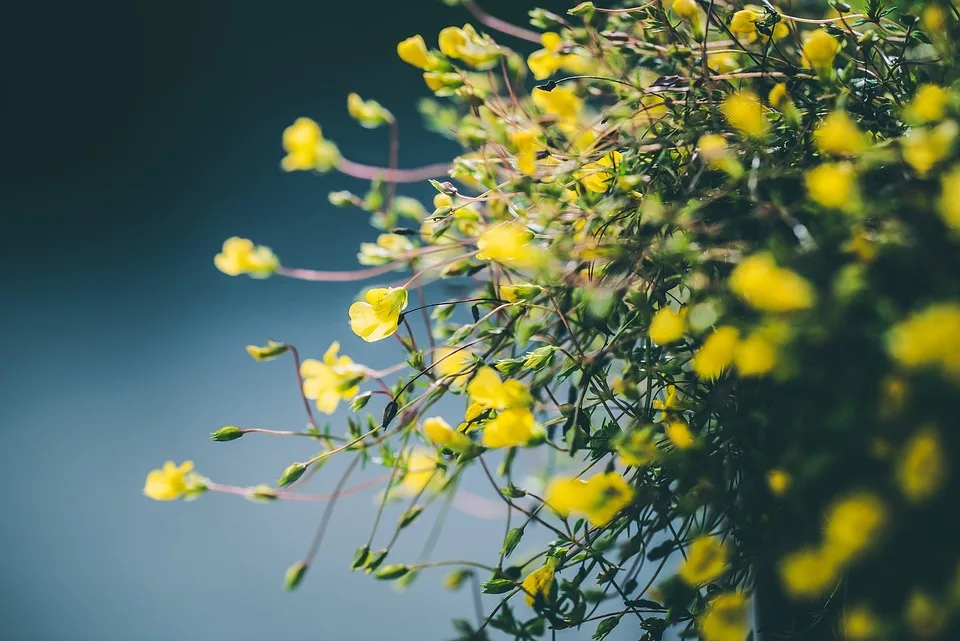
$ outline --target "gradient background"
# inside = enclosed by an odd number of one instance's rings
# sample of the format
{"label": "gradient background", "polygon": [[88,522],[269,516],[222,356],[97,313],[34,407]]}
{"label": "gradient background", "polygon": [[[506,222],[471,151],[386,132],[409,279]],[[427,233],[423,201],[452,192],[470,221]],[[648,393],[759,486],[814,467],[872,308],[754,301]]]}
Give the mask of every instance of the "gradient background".
{"label": "gradient background", "polygon": [[[158,504],[141,496],[144,474],[167,459],[193,459],[199,471],[217,481],[245,485],[274,481],[285,464],[309,455],[309,445],[298,439],[249,437],[231,444],[213,444],[206,435],[223,424],[300,430],[304,420],[289,359],[257,365],[242,347],[272,337],[296,344],[305,355],[319,356],[334,338],[359,362],[382,367],[398,356],[395,345],[368,346],[348,332],[345,312],[359,286],[226,277],[215,270],[211,260],[226,236],[241,235],[273,247],[287,266],[352,269],[359,241],[376,238],[363,213],[333,208],[325,198],[329,191],[364,187],[343,176],[284,175],[279,168],[281,130],[300,115],[313,116],[351,159],[383,164],[386,132],[363,130],[347,117],[344,100],[349,90],[380,100],[401,119],[403,167],[449,158],[452,144],[420,132],[414,99],[425,92],[418,72],[395,57],[395,43],[419,31],[431,42],[442,27],[467,21],[466,11],[433,1],[340,3],[324,2],[75,2],[58,1],[7,6],[0,33],[5,85],[0,238],[3,348],[1,421],[0,638],[21,641],[248,641],[285,638],[422,640],[452,637],[449,617],[473,615],[468,593],[450,594],[440,589],[441,570],[423,575],[406,594],[347,569],[354,548],[365,541],[375,511],[370,492],[340,502],[325,545],[301,588],[291,595],[282,591],[282,572],[305,553],[324,504],[257,504],[212,493],[193,503]],[[480,557],[476,546],[493,555],[503,534],[501,522],[454,515],[433,558]],[[490,12],[524,24],[526,3],[486,0]],[[339,462],[318,474],[312,491],[329,491],[338,476]],[[390,559],[411,560],[420,549],[423,528]],[[539,5],[561,12],[571,2],[539,0]],[[639,636],[635,626],[621,625],[622,638]],[[420,186],[400,193],[429,196]]]}

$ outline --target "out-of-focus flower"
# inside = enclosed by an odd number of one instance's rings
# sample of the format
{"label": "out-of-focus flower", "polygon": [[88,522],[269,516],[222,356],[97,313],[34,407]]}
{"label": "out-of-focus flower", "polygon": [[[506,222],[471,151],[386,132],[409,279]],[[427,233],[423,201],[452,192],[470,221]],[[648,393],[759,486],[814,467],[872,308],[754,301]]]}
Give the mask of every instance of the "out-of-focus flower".
{"label": "out-of-focus flower", "polygon": [[511,266],[524,268],[535,267],[541,265],[545,257],[542,249],[535,245],[531,245],[534,235],[520,223],[508,222],[490,227],[481,234],[477,241],[477,247],[479,251],[477,258],[481,260],[489,260]]}
{"label": "out-of-focus flower", "polygon": [[733,363],[740,337],[739,331],[735,328],[730,326],[721,326],[709,335],[695,355],[692,364],[693,370],[700,379],[715,380]]}
{"label": "out-of-focus flower", "polygon": [[643,428],[630,431],[621,437],[615,447],[622,465],[637,467],[643,467],[658,459],[660,453],[653,439],[652,429],[648,428]]}
{"label": "out-of-focus flower", "polygon": [[402,495],[413,496],[436,486],[442,475],[442,470],[438,469],[437,452],[423,449],[414,449],[406,454],[403,462],[404,476],[397,489]]}
{"label": "out-of-focus flower", "polygon": [[792,486],[792,476],[783,469],[777,468],[769,471],[766,476],[767,485],[773,495],[778,496],[782,496],[786,494]]}
{"label": "out-of-focus flower", "polygon": [[452,347],[442,346],[435,350],[434,355],[435,369],[443,377],[450,377],[450,383],[452,388],[459,388],[465,385],[470,375],[470,368],[474,362],[474,356],[472,351],[468,349],[460,349]]}
{"label": "out-of-focus flower", "polygon": [[825,552],[821,549],[810,547],[792,553],[780,560],[779,571],[782,583],[787,594],[795,598],[813,598],[818,596],[838,582],[841,568],[837,559],[832,555]]}
{"label": "out-of-focus flower", "polygon": [[939,367],[948,375],[960,381],[960,303],[950,302],[934,303],[920,311],[914,313],[898,324],[888,333],[887,348],[891,356],[903,366],[912,369],[928,367]]}
{"label": "out-of-focus flower", "polygon": [[454,27],[448,27],[442,30],[439,35],[439,46],[442,53],[448,57],[461,60],[467,64],[480,69],[488,68],[498,59],[501,54],[499,47],[487,36],[478,34],[472,25],[466,24],[462,28]]}
{"label": "out-of-focus flower", "polygon": [[443,65],[442,59],[429,52],[422,36],[418,34],[402,41],[397,46],[397,53],[402,60],[407,63],[428,72],[433,71]]}
{"label": "out-of-focus flower", "polygon": [[530,408],[533,404],[533,399],[527,387],[520,381],[512,379],[503,382],[494,368],[486,366],[480,368],[477,373],[467,386],[467,392],[471,401],[486,409],[503,410],[517,408]]}
{"label": "out-of-focus flower", "polygon": [[685,421],[679,420],[675,420],[667,423],[664,427],[664,432],[670,442],[679,450],[686,450],[692,447],[695,443],[695,439],[689,426]]}
{"label": "out-of-focus flower", "polygon": [[310,118],[301,117],[283,131],[282,145],[287,154],[282,160],[281,164],[284,171],[313,170],[323,172],[330,170],[340,162],[340,154],[336,144],[324,138],[320,126]]}
{"label": "out-of-focus flower", "polygon": [[849,608],[843,613],[841,626],[843,638],[848,641],[872,641],[880,637],[882,630],[881,623],[873,612],[868,607],[860,605]]}
{"label": "out-of-focus flower", "polygon": [[575,175],[587,190],[597,193],[602,193],[606,191],[615,174],[609,170],[619,167],[623,161],[623,155],[618,151],[613,151],[606,154],[598,161],[585,164],[580,169]]}
{"label": "out-of-focus flower", "polygon": [[850,212],[855,212],[859,207],[860,203],[859,188],[855,169],[852,163],[844,161],[835,163],[824,163],[806,171],[804,176],[804,180],[808,195],[815,202],[823,207]]}
{"label": "out-of-focus flower", "polygon": [[919,86],[914,97],[904,110],[906,118],[916,124],[934,123],[942,120],[946,115],[946,110],[950,96],[949,92],[944,88],[936,84],[926,83]]}
{"label": "out-of-focus flower", "polygon": [[624,508],[633,501],[633,491],[620,474],[614,471],[595,475],[586,481],[565,477],[555,478],[548,487],[545,499],[549,507],[563,516],[573,512],[583,514],[594,528],[607,525]]}
{"label": "out-of-focus flower", "polygon": [[349,400],[357,394],[365,372],[363,367],[354,363],[348,356],[338,356],[340,344],[334,341],[325,353],[322,360],[307,359],[302,362],[299,373],[303,379],[303,392],[305,397],[316,401],[317,409],[326,414],[334,414],[341,400]]}
{"label": "out-of-focus flower", "polygon": [[649,332],[650,340],[659,345],[668,345],[681,339],[687,330],[686,316],[687,312],[686,308],[676,311],[665,305],[656,312],[650,322]]}
{"label": "out-of-focus flower", "polygon": [[706,535],[695,538],[686,549],[686,558],[681,565],[678,574],[683,581],[692,587],[696,588],[713,582],[720,578],[729,569],[729,550],[719,537]]}
{"label": "out-of-focus flower", "polygon": [[938,209],[940,214],[947,226],[956,232],[960,232],[960,165],[956,165],[941,177],[941,193],[938,205]]}
{"label": "out-of-focus flower", "polygon": [[814,132],[814,139],[820,151],[828,154],[844,156],[854,156],[861,152],[867,145],[866,138],[855,122],[844,111],[834,111],[825,118]]}
{"label": "out-of-focus flower", "polygon": [[256,245],[249,239],[237,237],[232,237],[224,241],[221,252],[214,257],[214,263],[218,270],[228,275],[233,276],[247,274],[253,278],[263,279],[272,275],[279,266],[279,260],[269,247]]}
{"label": "out-of-focus flower", "polygon": [[706,607],[697,617],[697,627],[703,641],[744,641],[750,629],[748,601],[743,594],[736,592],[726,592],[717,595],[707,603]]}
{"label": "out-of-focus flower", "polygon": [[920,176],[924,176],[936,165],[948,156],[958,132],[958,124],[949,119],[932,129],[920,128],[911,129],[901,140],[901,147],[904,161],[916,171]]}
{"label": "out-of-focus flower", "polygon": [[427,436],[435,445],[442,446],[454,451],[465,451],[470,449],[473,445],[472,441],[464,433],[454,430],[442,417],[432,417],[424,419],[423,424],[424,431]]}
{"label": "out-of-focus flower", "polygon": [[545,436],[545,430],[536,422],[531,410],[526,407],[519,407],[501,410],[492,418],[483,424],[482,445],[487,448],[496,448],[526,446],[532,444]]}
{"label": "out-of-focus flower", "polygon": [[906,498],[913,502],[920,502],[932,496],[945,482],[948,471],[944,448],[938,433],[935,429],[928,427],[918,431],[911,436],[904,445],[896,469],[896,477],[899,488]]}
{"label": "out-of-focus flower", "polygon": [[358,258],[359,263],[363,265],[381,265],[401,258],[405,254],[413,250],[414,246],[410,239],[400,234],[388,233],[378,235],[376,243],[361,243]]}
{"label": "out-of-focus flower", "polygon": [[194,465],[192,461],[186,461],[178,466],[172,461],[166,461],[161,469],[155,469],[148,473],[143,492],[149,498],[160,501],[170,501],[180,499],[190,492],[197,489],[201,486],[199,478],[192,472]]}
{"label": "out-of-focus flower", "polygon": [[942,633],[948,622],[950,613],[944,605],[938,602],[934,596],[923,590],[914,590],[907,600],[904,613],[904,619],[911,632],[918,637],[925,638],[933,638]]}
{"label": "out-of-focus flower", "polygon": [[822,30],[816,30],[805,34],[802,54],[804,66],[811,67],[821,73],[829,70],[840,47],[840,43],[834,38]]}
{"label": "out-of-focus flower", "polygon": [[842,562],[857,556],[877,541],[888,519],[886,506],[878,496],[867,492],[857,492],[836,501],[827,509],[824,528],[824,548],[828,554]]}
{"label": "out-of-focus flower", "polygon": [[537,80],[543,80],[554,74],[558,70],[562,68],[573,74],[580,74],[587,73],[592,65],[590,60],[576,53],[566,53],[561,35],[551,32],[541,33],[541,42],[543,48],[532,53],[527,60],[528,65]]}
{"label": "out-of-focus flower", "polygon": [[760,310],[772,312],[787,312],[808,309],[814,304],[815,296],[813,288],[803,277],[788,269],[777,266],[771,253],[761,252],[752,255],[741,261],[730,275],[729,286],[737,295],[750,305]]}
{"label": "out-of-focus flower", "polygon": [[757,22],[766,15],[763,8],[755,5],[745,5],[743,9],[735,12],[730,24],[730,31],[743,42],[748,44],[760,40],[764,42],[769,41],[771,37],[775,42],[789,35],[789,27],[781,20],[774,24],[771,35],[765,35],[758,30]]}
{"label": "out-of-focus flower", "polygon": [[349,115],[365,128],[371,129],[376,128],[393,120],[393,115],[378,102],[373,100],[364,101],[357,93],[349,93],[347,103]]}
{"label": "out-of-focus flower", "polygon": [[720,110],[730,125],[747,137],[756,139],[763,138],[768,132],[770,128],[770,123],[764,112],[762,103],[757,95],[748,91],[737,91],[726,98],[721,105]]}

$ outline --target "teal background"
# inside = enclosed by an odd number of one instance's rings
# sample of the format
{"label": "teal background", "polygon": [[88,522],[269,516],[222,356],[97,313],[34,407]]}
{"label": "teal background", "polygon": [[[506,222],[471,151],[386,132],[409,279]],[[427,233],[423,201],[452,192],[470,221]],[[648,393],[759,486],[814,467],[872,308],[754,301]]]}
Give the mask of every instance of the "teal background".
{"label": "teal background", "polygon": [[[3,357],[0,372],[0,515],[0,638],[18,641],[255,641],[271,639],[436,639],[452,637],[451,616],[473,617],[468,593],[450,594],[440,589],[441,571],[426,574],[405,594],[346,569],[354,548],[365,540],[375,512],[371,491],[341,501],[322,551],[298,592],[282,591],[282,572],[305,553],[324,504],[254,504],[235,497],[210,494],[193,503],[156,503],[141,496],[144,475],[167,460],[193,459],[199,471],[217,481],[245,485],[274,481],[286,464],[311,454],[303,440],[248,437],[231,444],[213,444],[206,435],[223,424],[300,430],[304,419],[290,360],[257,365],[242,347],[273,337],[296,344],[306,356],[319,356],[334,338],[358,361],[381,367],[399,358],[393,343],[370,346],[349,334],[345,312],[359,286],[225,277],[213,268],[212,258],[226,237],[239,234],[273,247],[288,266],[351,269],[358,244],[377,235],[361,212],[333,208],[325,198],[330,190],[362,188],[362,183],[340,176],[285,175],[279,170],[281,130],[300,115],[314,117],[352,160],[385,163],[385,133],[363,130],[345,116],[348,91],[381,101],[401,119],[403,167],[450,158],[454,147],[434,135],[420,133],[415,98],[426,94],[418,72],[395,57],[396,42],[419,31],[431,42],[442,27],[467,21],[466,11],[436,2],[117,2],[72,3],[57,1],[9,6],[0,37],[5,80],[0,215]],[[493,556],[500,545],[501,522],[454,514],[434,558]],[[525,6],[508,0],[483,3],[491,12],[523,24]],[[407,561],[418,553],[428,528],[421,528],[391,558]],[[319,473],[311,490],[328,492],[337,479],[337,464]],[[561,12],[569,3],[554,0],[540,4]],[[430,196],[421,186],[401,193]]]}

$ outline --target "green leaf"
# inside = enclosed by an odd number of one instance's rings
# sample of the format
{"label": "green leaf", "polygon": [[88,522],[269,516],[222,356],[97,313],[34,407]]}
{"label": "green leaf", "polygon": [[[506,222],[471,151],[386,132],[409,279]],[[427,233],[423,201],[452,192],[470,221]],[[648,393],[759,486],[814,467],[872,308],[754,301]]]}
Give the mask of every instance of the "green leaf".
{"label": "green leaf", "polygon": [[420,505],[410,506],[404,513],[399,520],[398,529],[402,529],[413,523],[420,515],[426,506]]}
{"label": "green leaf", "polygon": [[510,579],[500,578],[495,578],[481,584],[481,592],[488,594],[502,594],[516,588],[516,583]]}
{"label": "green leaf", "polygon": [[592,639],[599,641],[605,638],[619,623],[621,617],[617,616],[615,617],[610,617],[601,621],[598,625],[596,631],[592,636]]}
{"label": "green leaf", "polygon": [[369,573],[375,571],[381,564],[388,554],[388,549],[382,549],[371,553],[365,567],[366,572]]}
{"label": "green leaf", "polygon": [[364,566],[368,559],[370,554],[370,550],[369,545],[363,545],[355,551],[353,562],[350,568],[352,572]]}
{"label": "green leaf", "polygon": [[392,580],[397,579],[407,574],[411,570],[408,566],[401,564],[391,564],[384,567],[375,573],[374,577],[380,580]]}

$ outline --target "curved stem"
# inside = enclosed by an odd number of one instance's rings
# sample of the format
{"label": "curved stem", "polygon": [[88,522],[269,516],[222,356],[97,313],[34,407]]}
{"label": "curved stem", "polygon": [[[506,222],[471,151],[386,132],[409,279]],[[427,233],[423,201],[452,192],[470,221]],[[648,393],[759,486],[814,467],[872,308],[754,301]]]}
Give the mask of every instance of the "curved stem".
{"label": "curved stem", "polygon": [[337,170],[349,176],[366,180],[383,179],[393,183],[408,183],[419,182],[432,178],[446,176],[450,168],[450,163],[438,163],[411,169],[393,169],[368,165],[342,158],[337,165]]}
{"label": "curved stem", "polygon": [[541,43],[540,34],[531,30],[512,24],[489,14],[481,8],[472,0],[463,0],[462,5],[481,23],[490,28],[520,39],[539,44]]}

